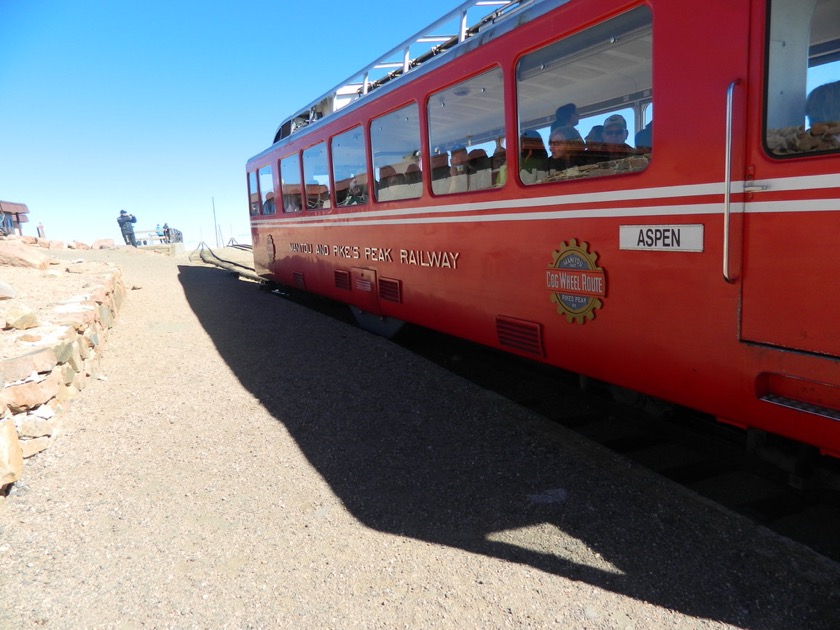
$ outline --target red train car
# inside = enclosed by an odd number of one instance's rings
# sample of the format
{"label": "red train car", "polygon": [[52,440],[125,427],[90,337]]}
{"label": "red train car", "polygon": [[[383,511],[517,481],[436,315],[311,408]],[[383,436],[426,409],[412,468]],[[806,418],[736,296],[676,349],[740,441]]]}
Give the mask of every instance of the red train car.
{"label": "red train car", "polygon": [[517,2],[468,2],[282,122],[270,147],[246,163],[256,270],[267,279],[351,304],[363,322],[386,333],[406,321],[499,348],[712,414],[722,421],[783,436],[840,456],[840,0],[714,0],[690,6],[665,0],[536,0]]}

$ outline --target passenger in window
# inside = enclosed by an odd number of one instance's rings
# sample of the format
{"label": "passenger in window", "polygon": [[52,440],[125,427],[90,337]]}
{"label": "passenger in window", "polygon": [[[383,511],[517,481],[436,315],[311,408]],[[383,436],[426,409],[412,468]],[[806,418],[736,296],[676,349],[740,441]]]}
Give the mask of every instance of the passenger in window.
{"label": "passenger in window", "polygon": [[521,137],[520,144],[520,170],[531,170],[544,169],[546,160],[548,156],[542,137],[536,130],[530,130],[524,132]]}
{"label": "passenger in window", "polygon": [[638,150],[650,151],[652,147],[652,120],[640,131],[635,135],[635,145]]}
{"label": "passenger in window", "polygon": [[[275,213],[275,208],[274,193],[267,193],[265,201],[263,205],[263,214],[267,215]],[[164,233],[166,230],[166,225],[164,225]]]}
{"label": "passenger in window", "polygon": [[411,162],[406,168],[406,172],[405,175],[406,179],[406,183],[410,185],[422,183],[422,172],[419,164]]}
{"label": "passenger in window", "polygon": [[470,169],[469,190],[480,190],[492,187],[491,160],[484,149],[478,148],[469,151],[469,165]]}
{"label": "passenger in window", "polygon": [[816,87],[809,95],[806,102],[806,112],[810,125],[810,132],[812,136],[822,136],[823,143],[827,146],[819,146],[820,150],[840,147],[840,80]]}
{"label": "passenger in window", "polygon": [[506,149],[503,144],[504,139],[499,137],[496,141],[496,146],[491,160],[491,164],[493,183],[494,186],[502,186],[506,181],[507,170],[506,163]]}
{"label": "passenger in window", "polygon": [[449,174],[449,163],[448,154],[443,153],[432,156],[431,160],[432,174],[432,180],[446,179]]}
{"label": "passenger in window", "polygon": [[577,112],[576,105],[572,103],[568,103],[556,109],[555,116],[555,120],[551,126],[551,133],[558,129],[564,129],[566,137],[582,141],[580,134],[575,128],[579,121],[579,116]]}
{"label": "passenger in window", "polygon": [[467,171],[469,164],[469,156],[465,147],[457,147],[452,150],[450,162],[451,166],[450,171],[451,176],[459,175],[464,173]]}
{"label": "passenger in window", "polygon": [[612,159],[610,155],[609,146],[605,143],[603,135],[604,129],[604,125],[594,125],[590,130],[585,139],[587,160],[588,163],[593,164],[602,161]]}
{"label": "passenger in window", "polygon": [[469,177],[472,172],[468,153],[465,147],[458,146],[451,151],[450,164],[450,172],[449,193],[464,192],[469,189]]}
{"label": "passenger in window", "polygon": [[366,203],[367,199],[362,186],[358,182],[356,178],[353,178],[349,183],[347,195],[341,204],[344,206],[356,205]]}
{"label": "passenger in window", "polygon": [[610,159],[619,159],[634,153],[633,148],[626,143],[628,133],[626,121],[624,117],[618,114],[610,115],[605,121],[604,126],[604,137],[605,149],[610,155]]}
{"label": "passenger in window", "polygon": [[549,148],[551,156],[547,163],[549,174],[565,171],[570,168],[583,165],[587,162],[585,154],[585,144],[575,130],[568,127],[560,127],[551,132],[549,140]]}
{"label": "passenger in window", "polygon": [[590,131],[585,138],[585,141],[588,146],[592,144],[596,145],[600,144],[604,142],[603,136],[604,126],[602,125],[594,125],[590,130]]}

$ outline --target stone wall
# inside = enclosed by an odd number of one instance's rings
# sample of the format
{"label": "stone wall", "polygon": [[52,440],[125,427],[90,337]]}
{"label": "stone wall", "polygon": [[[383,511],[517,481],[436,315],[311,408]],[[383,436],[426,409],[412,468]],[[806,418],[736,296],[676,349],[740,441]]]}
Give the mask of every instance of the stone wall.
{"label": "stone wall", "polygon": [[99,373],[100,362],[110,332],[126,293],[120,269],[111,263],[57,260],[39,252],[37,248],[19,242],[0,240],[0,311],[0,381],[0,494],[23,475],[23,460],[47,448],[57,433],[61,412]]}

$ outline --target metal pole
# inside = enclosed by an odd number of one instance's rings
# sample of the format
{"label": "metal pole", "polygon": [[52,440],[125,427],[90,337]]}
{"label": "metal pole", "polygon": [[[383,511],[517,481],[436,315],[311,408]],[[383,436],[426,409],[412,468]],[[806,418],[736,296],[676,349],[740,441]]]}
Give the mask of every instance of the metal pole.
{"label": "metal pole", "polygon": [[219,231],[218,226],[216,219],[216,214],[214,197],[211,197],[213,207],[214,223],[214,230],[217,250],[220,247],[218,235]]}

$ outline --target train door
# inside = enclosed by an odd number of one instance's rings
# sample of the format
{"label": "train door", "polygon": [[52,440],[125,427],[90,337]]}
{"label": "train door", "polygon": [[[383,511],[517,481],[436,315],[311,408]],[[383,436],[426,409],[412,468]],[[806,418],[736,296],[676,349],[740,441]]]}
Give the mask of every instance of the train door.
{"label": "train door", "polygon": [[764,110],[759,137],[748,150],[743,252],[741,340],[839,357],[840,353],[840,288],[836,282],[840,271],[840,0],[774,0],[766,3],[768,8],[764,64],[753,63],[753,70],[767,75],[753,77],[752,86],[765,85],[763,93],[750,100],[758,104],[753,111]]}

